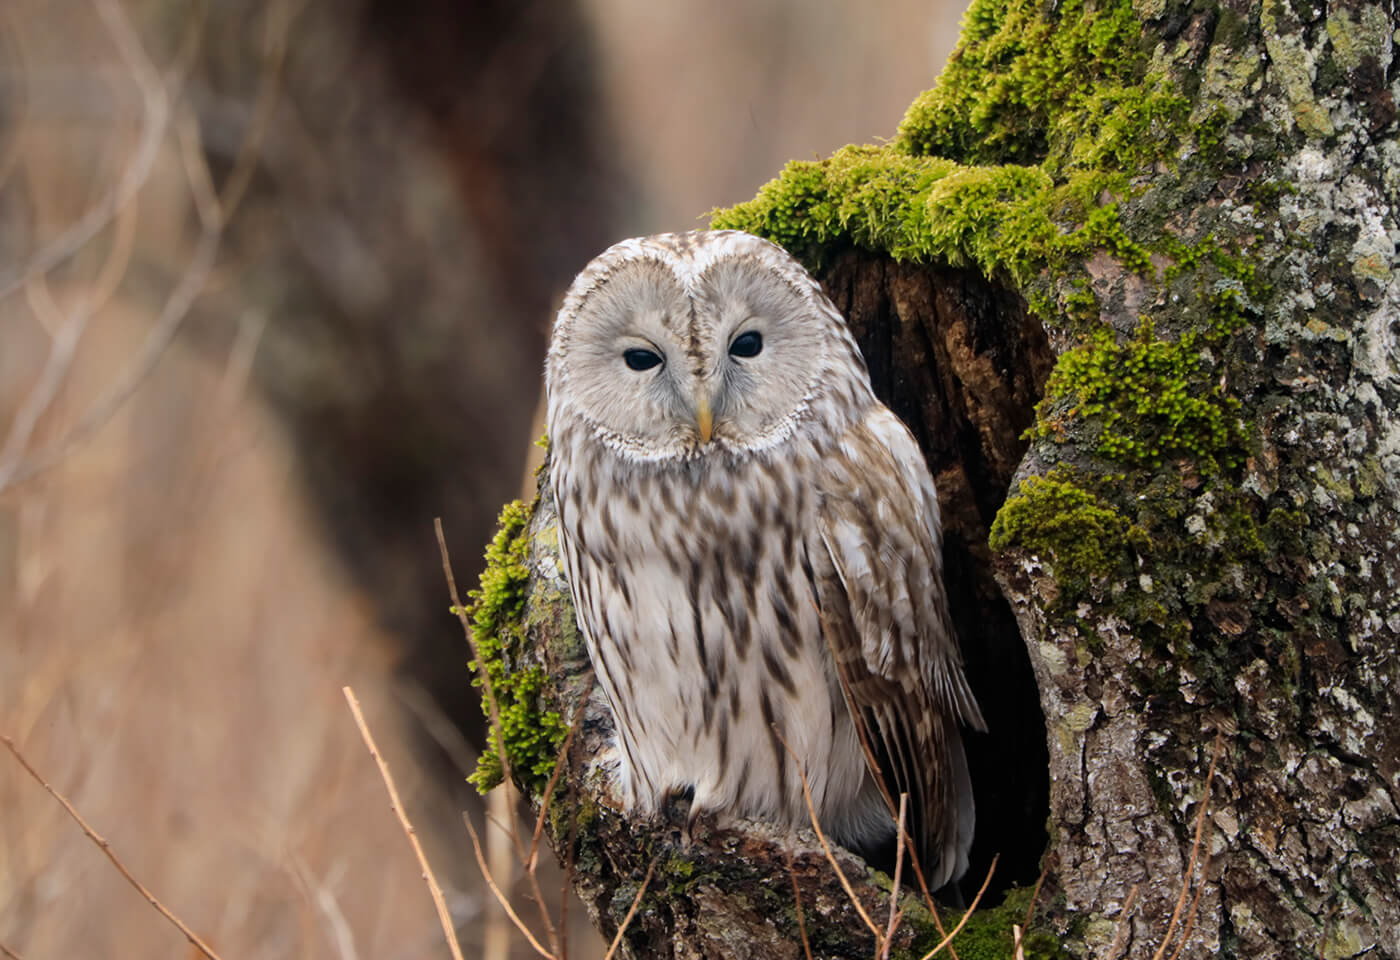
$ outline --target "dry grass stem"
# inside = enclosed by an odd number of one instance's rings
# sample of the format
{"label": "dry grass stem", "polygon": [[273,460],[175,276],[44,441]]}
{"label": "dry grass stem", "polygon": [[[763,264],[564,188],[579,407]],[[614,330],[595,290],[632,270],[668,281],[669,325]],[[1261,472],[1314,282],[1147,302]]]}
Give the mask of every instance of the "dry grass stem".
{"label": "dry grass stem", "polygon": [[906,836],[907,793],[901,792],[900,797],[897,824],[897,843],[895,869],[891,892],[889,918],[884,939],[883,948],[880,955],[883,960],[888,960],[891,943],[902,915],[898,908],[898,902],[901,883]]}
{"label": "dry grass stem", "polygon": [[479,868],[487,885],[515,926],[527,940],[533,949],[542,956],[554,960],[555,955],[543,946],[524,923],[510,904],[508,899],[496,883],[485,860],[480,839],[469,817],[464,814],[463,820],[472,842]]}
{"label": "dry grass stem", "polygon": [[441,518],[434,519],[434,529],[439,547],[442,566],[448,586],[452,608],[462,626],[471,651],[477,674],[480,679],[490,722],[490,732],[502,769],[503,780],[512,780],[512,772],[502,736],[498,704],[492,683],[476,644],[473,632],[460,597],[451,563]]}
{"label": "dry grass stem", "polygon": [[1201,863],[1201,882],[1197,883],[1178,944],[1168,960],[1177,960],[1188,942],[1193,925],[1199,901],[1204,888],[1204,879],[1209,866],[1209,854]]}
{"label": "dry grass stem", "polygon": [[1052,860],[1053,854],[1046,854],[1041,871],[1033,888],[1032,893],[1023,922],[1020,926],[1015,928],[1014,939],[1014,946],[1018,960],[1023,951],[1022,946],[1023,936],[1029,929],[1042,885],[1048,873]]}
{"label": "dry grass stem", "polygon": [[562,772],[565,767],[569,751],[574,737],[581,722],[591,691],[591,682],[590,689],[584,692],[574,712],[564,740],[556,756],[554,769],[548,781],[540,802],[540,812],[537,818],[526,863],[526,868],[532,871],[537,867],[539,846],[548,809]]}
{"label": "dry grass stem", "polygon": [[807,935],[800,891],[791,852],[785,845],[783,850],[786,863],[793,889],[798,928],[804,952],[805,960],[812,960],[810,945]]}
{"label": "dry grass stem", "polygon": [[1123,904],[1121,915],[1115,932],[1115,936],[1105,960],[1113,960],[1118,954],[1122,939],[1128,928],[1131,920],[1131,912],[1140,888],[1140,884],[1134,884]]}
{"label": "dry grass stem", "polygon": [[921,960],[929,960],[945,948],[950,946],[954,937],[958,934],[975,911],[982,897],[987,889],[999,859],[999,853],[993,857],[987,873],[977,893],[953,930],[946,934],[941,942],[921,958]]}
{"label": "dry grass stem", "polygon": [[1223,742],[1222,734],[1217,732],[1203,795],[1195,827],[1193,843],[1187,871],[1183,878],[1179,895],[1161,944],[1153,955],[1152,960],[1161,960],[1169,944],[1187,897],[1196,868],[1203,832],[1204,821],[1210,805],[1211,788]]}
{"label": "dry grass stem", "polygon": [[882,932],[870,917],[856,895],[853,888],[840,866],[820,826],[811,796],[810,789],[804,766],[775,724],[772,728],[775,734],[793,760],[798,772],[811,823],[828,861],[831,865],[850,901],[866,925],[876,937],[877,945],[882,944]]}
{"label": "dry grass stem", "polygon": [[1013,960],[1025,960],[1023,944],[1023,925],[1013,924],[1013,939],[1014,945]]}
{"label": "dry grass stem", "polygon": [[110,848],[109,843],[95,832],[67,799],[39,775],[9,736],[0,736],[0,740],[31,777],[59,802],[92,842],[98,847],[124,878],[134,888],[164,917],[179,930],[193,947],[210,960],[220,960],[219,956],[196,934],[167,908],[159,899],[137,880]]}
{"label": "dry grass stem", "polygon": [[377,765],[390,798],[392,808],[417,857],[434,903],[437,913],[454,960],[464,960],[456,933],[441,887],[437,881],[412,824],[405,812],[389,767],[379,750],[365,720],[358,701],[351,687],[345,686],[342,690],[364,742]]}
{"label": "dry grass stem", "polygon": [[23,264],[0,274],[0,298],[8,296],[21,286],[46,273],[73,256],[102,231],[122,209],[130,203],[150,176],[170,119],[170,97],[119,0],[93,0],[94,5],[121,58],[140,91],[143,102],[143,123],[137,147],[118,181],[108,193],[49,244]]}
{"label": "dry grass stem", "polygon": [[603,960],[612,960],[620,945],[627,928],[630,924],[650,883],[656,862],[654,857],[649,865],[642,883]]}

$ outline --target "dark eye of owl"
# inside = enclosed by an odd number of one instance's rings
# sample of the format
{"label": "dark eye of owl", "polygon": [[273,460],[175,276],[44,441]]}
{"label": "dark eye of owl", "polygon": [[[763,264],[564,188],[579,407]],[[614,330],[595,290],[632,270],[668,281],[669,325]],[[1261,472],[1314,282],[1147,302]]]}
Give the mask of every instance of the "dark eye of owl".
{"label": "dark eye of owl", "polygon": [[624,350],[623,357],[625,362],[629,368],[635,371],[643,371],[654,368],[663,362],[661,357],[653,351],[637,348]]}
{"label": "dark eye of owl", "polygon": [[730,345],[729,350],[730,355],[739,358],[750,358],[759,354],[764,346],[761,334],[756,331],[748,331],[735,338]]}

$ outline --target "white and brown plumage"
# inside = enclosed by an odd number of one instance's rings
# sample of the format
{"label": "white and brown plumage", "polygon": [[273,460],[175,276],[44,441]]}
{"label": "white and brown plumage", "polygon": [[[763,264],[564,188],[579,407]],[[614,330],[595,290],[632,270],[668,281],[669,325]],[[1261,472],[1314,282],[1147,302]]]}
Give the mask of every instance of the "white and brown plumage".
{"label": "white and brown plumage", "polygon": [[973,802],[958,724],[982,725],[949,621],[943,581],[939,511],[932,479],[912,434],[874,397],[860,352],[840,315],[800,264],[775,245],[738,231],[700,231],[622,241],[592,261],[575,280],[556,319],[547,370],[550,467],[566,571],[589,651],[616,720],[623,796],[630,807],[653,813],[670,794],[693,790],[692,815],[708,811],[802,826],[809,822],[793,751],[803,766],[823,828],[848,846],[869,851],[894,836],[893,818],[860,744],[855,722],[867,729],[890,796],[910,793],[911,830],[931,888],[963,873],[973,830]]}

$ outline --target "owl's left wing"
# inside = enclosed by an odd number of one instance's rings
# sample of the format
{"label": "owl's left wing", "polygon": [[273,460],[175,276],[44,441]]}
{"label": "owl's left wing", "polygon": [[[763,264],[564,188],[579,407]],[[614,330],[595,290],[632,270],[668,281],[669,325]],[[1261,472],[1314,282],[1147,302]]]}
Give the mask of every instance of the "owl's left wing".
{"label": "owl's left wing", "polygon": [[822,624],[855,718],[862,723],[880,769],[874,771],[894,799],[908,791],[914,839],[930,889],[936,889],[965,871],[974,821],[971,789],[959,728],[960,722],[984,730],[981,714],[963,673],[961,657],[948,612],[943,577],[941,524],[934,486],[921,452],[907,428],[888,410],[879,406],[842,436],[838,454],[825,461],[819,515],[820,535],[830,561],[830,571],[817,582]]}

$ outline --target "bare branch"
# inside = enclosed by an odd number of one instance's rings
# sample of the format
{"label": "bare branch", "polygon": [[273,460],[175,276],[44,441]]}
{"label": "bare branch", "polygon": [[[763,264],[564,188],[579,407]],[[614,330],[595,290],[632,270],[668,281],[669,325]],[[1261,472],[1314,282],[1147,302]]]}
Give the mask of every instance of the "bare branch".
{"label": "bare branch", "polygon": [[889,921],[886,930],[881,956],[882,960],[888,960],[891,944],[902,913],[897,909],[901,882],[906,837],[907,791],[900,794],[897,827],[897,841],[895,869],[890,899]]}
{"label": "bare branch", "polygon": [[182,933],[193,947],[210,960],[220,960],[219,956],[191,929],[174,915],[158,898],[139,882],[112,850],[108,842],[96,833],[66,798],[40,776],[9,736],[0,736],[0,740],[31,777],[59,802],[92,842],[98,847],[128,883],[134,888],[164,917]]}
{"label": "bare branch", "polygon": [[1054,854],[1047,854],[1041,871],[1033,888],[1032,893],[1023,922],[1020,926],[1015,928],[1014,945],[1018,958],[1022,951],[1022,944],[1023,936],[1029,929],[1042,884],[1046,877]]}
{"label": "bare branch", "polygon": [[993,857],[985,878],[975,897],[953,930],[948,933],[941,942],[921,958],[921,960],[930,960],[943,949],[950,946],[954,937],[958,934],[976,909],[989,884],[999,859],[999,853]]}
{"label": "bare branch", "polygon": [[799,885],[793,863],[791,852],[785,845],[783,850],[786,863],[793,889],[795,906],[800,936],[806,960],[812,960],[812,956],[809,941],[807,935]]}
{"label": "bare branch", "polygon": [[1196,867],[1202,838],[1204,821],[1210,804],[1211,788],[1223,742],[1223,734],[1217,730],[1211,760],[1195,828],[1193,843],[1188,868],[1183,879],[1177,902],[1161,944],[1153,955],[1152,960],[1161,960],[1170,942],[1189,890]]}
{"label": "bare branch", "polygon": [[379,751],[362,713],[359,703],[351,687],[345,686],[342,690],[364,742],[378,767],[391,801],[391,806],[412,847],[421,867],[454,960],[463,960],[453,924],[440,886],[437,881],[412,824],[405,812],[388,765]]}
{"label": "bare branch", "polygon": [[841,868],[822,830],[811,798],[809,785],[804,766],[781,733],[774,724],[772,730],[793,760],[798,771],[811,823],[828,861],[833,868],[850,901],[866,925],[875,936],[878,944],[882,941],[882,931],[873,921],[860,902],[844,872]]}
{"label": "bare branch", "polygon": [[469,817],[464,812],[463,819],[472,841],[478,865],[489,888],[516,927],[526,938],[530,945],[542,956],[554,960],[554,956],[535,937],[514,910],[494,880],[484,858],[479,837]]}
{"label": "bare branch", "polygon": [[644,879],[605,956],[603,960],[612,960],[621,942],[627,928],[630,924],[650,883],[657,860],[653,858],[646,872]]}
{"label": "bare branch", "polygon": [[1118,955],[1123,936],[1129,928],[1131,917],[1131,911],[1135,903],[1141,884],[1134,884],[1124,902],[1115,933],[1114,939],[1106,956],[1105,960],[1112,960]]}
{"label": "bare branch", "polygon": [[8,296],[21,286],[46,273],[71,257],[100,232],[137,194],[149,177],[170,120],[170,99],[166,89],[118,0],[93,0],[94,6],[139,89],[143,100],[143,125],[137,148],[118,181],[106,195],[25,264],[0,273],[0,299]]}

